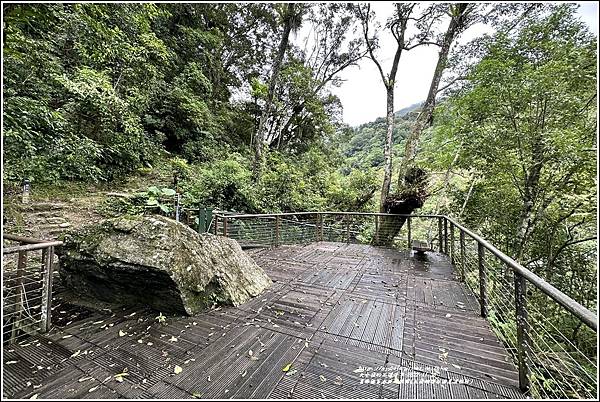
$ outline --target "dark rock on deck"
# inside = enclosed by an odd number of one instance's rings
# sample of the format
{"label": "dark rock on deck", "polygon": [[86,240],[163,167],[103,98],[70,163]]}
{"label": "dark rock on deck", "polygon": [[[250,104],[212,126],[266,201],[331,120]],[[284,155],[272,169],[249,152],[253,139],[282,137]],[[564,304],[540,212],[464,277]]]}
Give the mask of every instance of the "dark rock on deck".
{"label": "dark rock on deck", "polygon": [[162,312],[179,312],[193,315],[213,306],[223,304],[237,306],[258,295],[271,285],[271,280],[257,264],[243,252],[236,241],[225,237],[197,233],[185,225],[161,216],[147,217],[120,218],[109,220],[74,231],[67,235],[61,257],[60,273],[66,287],[83,297],[96,299],[125,306],[148,306]]}

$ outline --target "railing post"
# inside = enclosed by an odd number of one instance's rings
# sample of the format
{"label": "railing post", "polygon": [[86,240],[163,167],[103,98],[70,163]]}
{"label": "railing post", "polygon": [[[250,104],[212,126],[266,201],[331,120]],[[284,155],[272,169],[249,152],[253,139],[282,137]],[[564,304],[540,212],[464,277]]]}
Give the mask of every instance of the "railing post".
{"label": "railing post", "polygon": [[451,264],[455,264],[455,257],[454,238],[454,225],[451,221],[450,223],[450,258]]}
{"label": "railing post", "polygon": [[350,215],[347,215],[346,224],[346,234],[347,242],[349,245],[350,241]]}
{"label": "railing post", "polygon": [[443,224],[442,223],[442,217],[438,217],[438,244],[438,249],[441,254],[443,252],[442,229]]}
{"label": "railing post", "polygon": [[225,216],[223,220],[223,236],[227,237],[228,222],[228,218]]}
{"label": "railing post", "polygon": [[279,245],[280,227],[280,217],[281,216],[277,215],[275,217],[275,238],[274,243],[275,241],[275,246],[277,246]]}
{"label": "railing post", "polygon": [[407,246],[409,251],[410,251],[412,247],[411,230],[411,217],[407,217],[407,222],[406,220],[407,226]]}
{"label": "railing post", "polygon": [[323,214],[319,213],[319,241],[323,241]]}
{"label": "railing post", "polygon": [[51,246],[43,250],[43,256],[42,261],[44,262],[44,266],[41,307],[41,332],[45,332],[49,331],[51,324],[52,289],[53,281],[53,273],[54,247]]}
{"label": "railing post", "polygon": [[526,306],[526,282],[524,277],[515,271],[514,274],[515,298],[516,323],[517,327],[517,347],[519,378],[519,384],[521,391],[525,392],[529,389],[528,366],[527,367],[529,349],[528,324]]}
{"label": "railing post", "polygon": [[15,288],[17,289],[15,297],[13,318],[14,317],[12,326],[11,331],[10,343],[14,343],[16,339],[19,328],[19,324],[21,320],[22,314],[23,304],[23,277],[25,273],[27,261],[27,251],[19,251],[18,256],[16,276],[16,283]]}
{"label": "railing post", "polygon": [[375,215],[375,240],[378,245],[379,243],[379,215]]}
{"label": "railing post", "polygon": [[204,209],[202,209],[199,205],[198,210],[198,217],[197,232],[202,234],[205,230],[206,224],[206,218]]}
{"label": "railing post", "polygon": [[465,261],[466,257],[465,246],[465,235],[464,231],[460,228],[460,251],[461,257],[460,270],[460,274],[461,280],[465,281]]}
{"label": "railing post", "polygon": [[214,230],[214,234],[217,235],[218,233],[218,220],[219,216],[217,215],[215,215],[215,221]]}
{"label": "railing post", "polygon": [[445,216],[444,219],[444,254],[448,255],[448,221]]}
{"label": "railing post", "polygon": [[487,282],[486,271],[484,265],[484,261],[485,253],[483,244],[478,242],[478,260],[479,274],[480,296],[481,316],[485,318],[487,315],[487,291],[486,293]]}

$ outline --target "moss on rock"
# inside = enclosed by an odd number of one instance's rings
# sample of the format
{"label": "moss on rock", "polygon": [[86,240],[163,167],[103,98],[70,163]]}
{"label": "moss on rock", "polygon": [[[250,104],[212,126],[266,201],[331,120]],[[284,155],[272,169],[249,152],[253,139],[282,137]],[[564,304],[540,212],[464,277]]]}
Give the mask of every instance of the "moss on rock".
{"label": "moss on rock", "polygon": [[60,273],[66,285],[78,294],[108,302],[126,305],[146,305],[161,311],[183,312],[193,315],[216,304],[240,305],[269,287],[272,282],[264,272],[241,248],[235,240],[209,234],[199,234],[187,226],[163,216],[132,216],[111,219],[70,232],[64,237],[65,244],[61,256]]}

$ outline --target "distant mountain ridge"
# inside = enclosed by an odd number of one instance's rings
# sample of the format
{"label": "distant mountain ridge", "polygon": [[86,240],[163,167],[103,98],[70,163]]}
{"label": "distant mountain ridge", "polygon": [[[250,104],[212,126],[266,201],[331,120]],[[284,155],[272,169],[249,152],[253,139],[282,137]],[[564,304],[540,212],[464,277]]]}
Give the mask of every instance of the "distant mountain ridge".
{"label": "distant mountain ridge", "polygon": [[[379,117],[374,121],[361,124],[352,128],[342,142],[341,150],[347,161],[349,167],[366,169],[371,167],[380,168],[384,163],[383,149],[385,141],[386,131],[386,117]],[[420,109],[423,102],[419,102],[400,109],[394,113],[395,117],[395,121],[393,133],[393,143],[395,148],[401,147],[401,145],[408,134],[416,116],[416,112]]]}
{"label": "distant mountain ridge", "polygon": [[420,101],[420,102],[415,103],[401,109],[395,112],[395,116],[398,117],[403,117],[410,113],[410,112],[415,111],[420,108],[424,101]]}
{"label": "distant mountain ridge", "polygon": [[[396,118],[401,118],[405,117],[412,112],[418,110],[423,103],[423,101],[415,103],[400,109],[395,112],[394,114]],[[376,123],[380,123],[385,121],[385,117],[379,117],[373,121],[362,123],[354,127],[355,129]]]}

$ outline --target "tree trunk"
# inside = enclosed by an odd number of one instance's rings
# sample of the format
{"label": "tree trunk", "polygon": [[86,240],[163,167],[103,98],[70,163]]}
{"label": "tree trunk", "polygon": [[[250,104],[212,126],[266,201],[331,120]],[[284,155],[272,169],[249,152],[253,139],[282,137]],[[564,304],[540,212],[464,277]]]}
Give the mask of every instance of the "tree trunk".
{"label": "tree trunk", "polygon": [[280,42],[277,55],[273,65],[269,84],[267,100],[260,119],[258,129],[255,137],[254,148],[253,180],[256,182],[260,179],[264,162],[264,155],[265,127],[271,111],[273,100],[282,62],[288,45],[289,37],[292,27],[292,21],[295,5],[294,3],[288,3],[286,14],[284,21],[284,30]]}
{"label": "tree trunk", "polygon": [[[439,85],[447,60],[451,44],[464,25],[468,4],[462,3],[450,7],[453,15],[444,37],[439,54],[438,60],[430,86],[427,98],[406,142],[405,154],[399,168],[398,186],[395,197],[389,197],[390,184],[385,182],[387,178],[391,181],[391,171],[389,177],[387,170],[387,157],[385,169],[384,182],[382,189],[381,211],[400,214],[411,214],[413,210],[421,207],[428,196],[425,189],[426,181],[426,176],[424,171],[413,166],[419,137],[422,131],[431,124],[435,101]],[[406,218],[391,218],[383,218],[377,237],[372,242],[377,245],[392,246],[394,238],[402,228]],[[389,93],[388,95],[388,138],[391,152],[391,132],[389,118]],[[391,167],[391,153],[389,162]],[[393,109],[391,113],[393,120]]]}
{"label": "tree trunk", "polygon": [[523,259],[526,243],[530,233],[533,229],[531,222],[532,214],[534,207],[534,201],[538,192],[540,175],[543,167],[543,146],[541,137],[537,136],[534,140],[532,146],[531,166],[528,171],[525,180],[525,184],[523,194],[523,205],[519,220],[519,225],[515,239],[515,243],[514,256],[517,262],[521,263]]}
{"label": "tree trunk", "polygon": [[410,168],[414,165],[414,160],[416,156],[418,143],[422,131],[431,125],[435,105],[435,101],[442,75],[446,65],[450,48],[455,38],[463,27],[468,4],[464,3],[458,3],[455,9],[450,9],[456,14],[452,18],[444,36],[435,70],[431,82],[428,94],[415,123],[406,141],[405,150],[405,154],[399,167],[398,186],[398,193],[403,191],[402,185],[405,177]]}
{"label": "tree trunk", "polygon": [[386,137],[384,147],[384,176],[381,193],[380,204],[380,212],[385,212],[386,208],[386,201],[389,196],[392,176],[392,146],[394,122],[394,87],[388,85],[386,88],[387,113],[386,114],[386,124],[387,128],[386,133]]}

